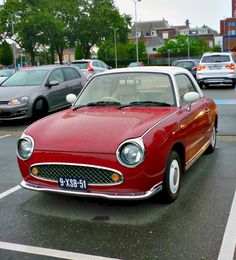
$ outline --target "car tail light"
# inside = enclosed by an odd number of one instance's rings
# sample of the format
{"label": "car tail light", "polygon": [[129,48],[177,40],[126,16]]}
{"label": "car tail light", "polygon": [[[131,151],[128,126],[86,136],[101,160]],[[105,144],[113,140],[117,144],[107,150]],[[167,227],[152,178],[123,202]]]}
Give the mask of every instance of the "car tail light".
{"label": "car tail light", "polygon": [[197,71],[201,71],[206,69],[206,67],[202,65],[198,65],[200,66],[197,66]]}
{"label": "car tail light", "polygon": [[225,66],[227,69],[234,70],[236,68],[234,64],[230,64]]}
{"label": "car tail light", "polygon": [[89,62],[87,66],[88,70],[88,71],[93,72],[94,70],[91,66],[91,64]]}
{"label": "car tail light", "polygon": [[196,71],[198,67],[196,66],[195,66],[191,68],[193,69],[191,70]]}

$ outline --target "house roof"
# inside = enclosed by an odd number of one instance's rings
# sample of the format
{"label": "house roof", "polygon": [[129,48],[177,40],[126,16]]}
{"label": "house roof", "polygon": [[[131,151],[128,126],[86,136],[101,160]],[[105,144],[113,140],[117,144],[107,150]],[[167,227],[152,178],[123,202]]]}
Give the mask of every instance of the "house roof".
{"label": "house roof", "polygon": [[[162,28],[168,28],[170,27],[167,21],[163,18],[163,20],[150,21],[138,22],[137,23],[137,27],[138,31],[141,31],[143,36],[149,36],[151,35],[151,31]],[[134,23],[131,28],[131,32],[129,36],[131,37],[135,37],[135,23]]]}

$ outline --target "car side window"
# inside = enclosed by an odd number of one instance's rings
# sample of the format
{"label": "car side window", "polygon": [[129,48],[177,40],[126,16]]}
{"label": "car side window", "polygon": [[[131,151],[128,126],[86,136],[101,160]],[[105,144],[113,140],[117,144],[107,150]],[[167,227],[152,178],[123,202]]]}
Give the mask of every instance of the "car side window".
{"label": "car side window", "polygon": [[64,82],[64,78],[63,73],[61,69],[57,69],[53,71],[49,77],[49,82],[52,81],[58,81],[59,83]]}
{"label": "car side window", "polygon": [[183,97],[188,92],[196,92],[196,90],[192,82],[187,75],[183,74],[180,74],[175,76],[176,81],[178,90],[179,91],[180,103],[182,105],[186,103],[186,102]]}
{"label": "car side window", "polygon": [[65,79],[66,81],[73,80],[78,78],[82,78],[81,77],[80,73],[75,69],[73,68],[63,68],[64,76],[65,74]]}

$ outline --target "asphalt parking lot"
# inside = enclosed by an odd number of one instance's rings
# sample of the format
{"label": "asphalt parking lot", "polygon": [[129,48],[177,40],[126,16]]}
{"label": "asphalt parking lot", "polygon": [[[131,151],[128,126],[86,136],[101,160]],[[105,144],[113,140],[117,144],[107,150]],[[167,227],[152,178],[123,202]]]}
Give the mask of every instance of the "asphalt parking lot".
{"label": "asphalt parking lot", "polygon": [[[4,124],[0,126],[0,171],[1,175],[0,196],[0,259],[107,259],[111,258],[128,260],[137,259],[220,259],[236,259],[235,247],[236,237],[236,217],[235,200],[236,167],[235,154],[236,134],[235,109],[233,104],[221,104],[218,109],[221,116],[219,130],[218,143],[215,153],[208,155],[203,155],[189,170],[184,176],[180,195],[177,201],[169,205],[164,204],[160,201],[151,200],[131,202],[122,202],[97,199],[89,199],[28,191],[19,187],[21,177],[16,161],[15,148],[17,139],[27,124]],[[208,90],[209,95],[220,95],[218,90]],[[226,96],[216,96],[220,100],[227,98],[228,91]]]}

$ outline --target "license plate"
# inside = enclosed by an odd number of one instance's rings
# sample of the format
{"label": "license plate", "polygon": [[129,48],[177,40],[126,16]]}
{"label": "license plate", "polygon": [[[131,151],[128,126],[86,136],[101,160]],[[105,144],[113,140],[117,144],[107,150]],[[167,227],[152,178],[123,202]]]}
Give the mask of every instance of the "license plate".
{"label": "license plate", "polygon": [[76,190],[87,191],[88,189],[88,181],[86,179],[78,178],[71,178],[65,177],[61,177],[58,179],[58,183],[61,188],[66,189],[72,189]]}
{"label": "license plate", "polygon": [[220,66],[212,66],[208,68],[211,70],[221,70],[222,67]]}

